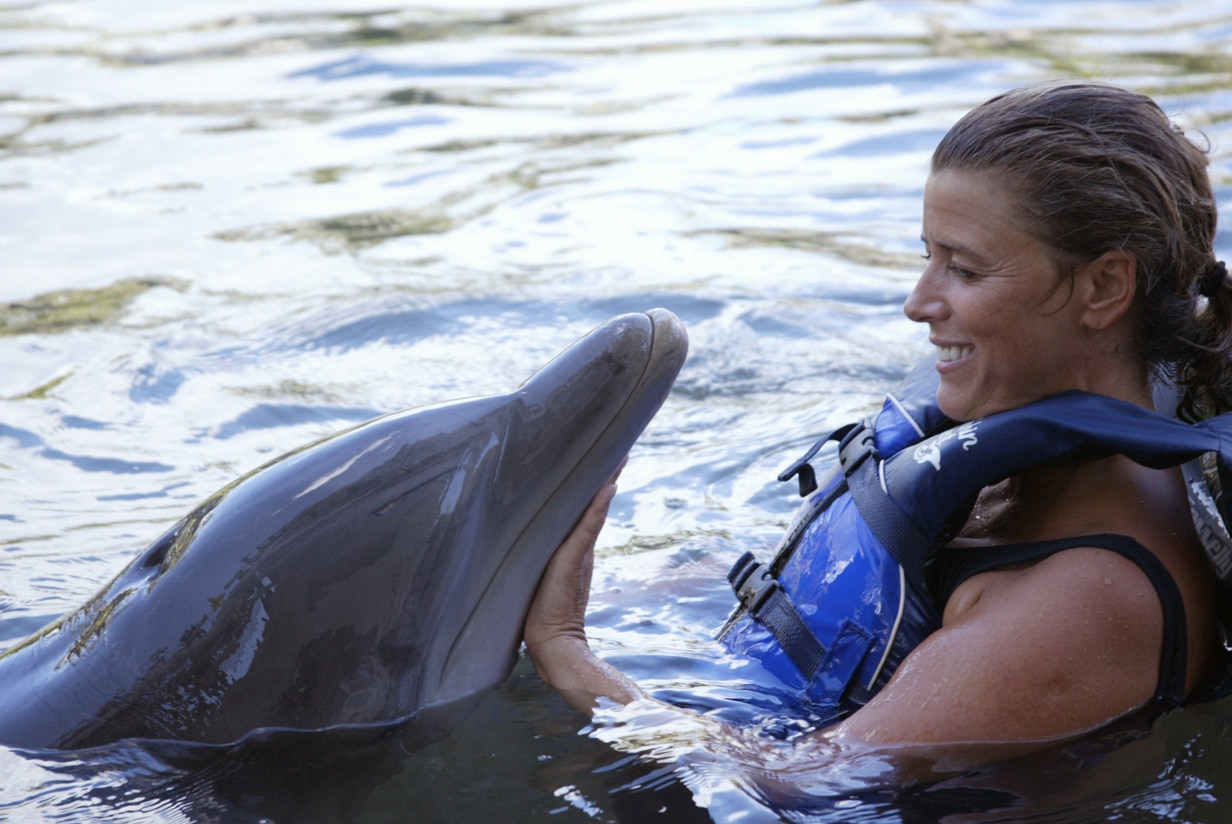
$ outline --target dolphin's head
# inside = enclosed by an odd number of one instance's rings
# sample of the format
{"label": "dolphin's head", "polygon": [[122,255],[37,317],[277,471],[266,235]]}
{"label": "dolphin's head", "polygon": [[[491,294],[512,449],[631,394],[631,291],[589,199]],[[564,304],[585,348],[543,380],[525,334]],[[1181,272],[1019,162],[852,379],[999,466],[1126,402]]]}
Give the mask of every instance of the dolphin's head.
{"label": "dolphin's head", "polygon": [[[286,534],[300,536],[279,577],[290,584],[288,613],[331,627],[328,648],[320,645],[316,658],[330,657],[330,667],[313,667],[310,682],[285,683],[281,690],[317,693],[298,713],[296,726],[363,723],[417,715],[452,720],[454,710],[502,683],[513,667],[528,606],[548,561],[598,490],[613,474],[669,393],[688,350],[684,325],[669,311],[655,310],[615,317],[577,341],[512,392],[400,413],[374,421],[312,450],[333,452],[318,468],[300,474],[298,501],[314,501]],[[287,646],[314,647],[325,634],[297,640]]]}
{"label": "dolphin's head", "polygon": [[424,704],[499,685],[511,669],[529,604],[550,557],[577,522],[592,497],[611,477],[667,396],[687,354],[687,336],[682,323],[671,312],[653,309],[650,313],[622,315],[595,329],[530,378],[514,395],[499,455],[484,477],[487,493],[475,496],[470,519],[482,523],[482,547],[458,547],[460,566],[465,569],[452,595],[458,609],[447,616],[453,643],[439,645],[425,678],[440,675],[436,684],[425,683]]}

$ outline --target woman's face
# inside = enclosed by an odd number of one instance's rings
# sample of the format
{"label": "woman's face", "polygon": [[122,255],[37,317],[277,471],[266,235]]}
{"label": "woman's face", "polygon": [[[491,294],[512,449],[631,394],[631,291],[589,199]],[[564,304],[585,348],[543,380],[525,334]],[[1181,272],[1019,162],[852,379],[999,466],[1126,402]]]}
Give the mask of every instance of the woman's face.
{"label": "woman's face", "polygon": [[1013,408],[1066,389],[1083,388],[1081,364],[1084,344],[1078,310],[1045,245],[1027,233],[1015,207],[1013,192],[994,175],[943,169],[932,174],[925,187],[922,236],[928,264],[904,306],[905,314],[914,321],[928,324],[930,341],[935,345],[940,382],[937,397],[941,410],[953,420],[965,421]]}

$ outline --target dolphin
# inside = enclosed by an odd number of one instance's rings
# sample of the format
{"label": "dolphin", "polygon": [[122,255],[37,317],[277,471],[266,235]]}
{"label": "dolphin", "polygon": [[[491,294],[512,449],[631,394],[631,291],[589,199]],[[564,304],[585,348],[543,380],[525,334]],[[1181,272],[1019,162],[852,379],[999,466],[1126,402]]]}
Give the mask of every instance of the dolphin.
{"label": "dolphin", "polygon": [[583,337],[512,392],[389,414],[291,452],[221,488],[155,541],[89,602],[12,647],[0,659],[0,743],[17,748],[76,750],[132,739],[231,745],[276,731],[307,732],[397,727],[412,747],[443,737],[483,696],[506,680],[516,662],[524,617],[547,562],[664,402],[687,355],[687,333],[674,314],[658,309],[614,318]]}

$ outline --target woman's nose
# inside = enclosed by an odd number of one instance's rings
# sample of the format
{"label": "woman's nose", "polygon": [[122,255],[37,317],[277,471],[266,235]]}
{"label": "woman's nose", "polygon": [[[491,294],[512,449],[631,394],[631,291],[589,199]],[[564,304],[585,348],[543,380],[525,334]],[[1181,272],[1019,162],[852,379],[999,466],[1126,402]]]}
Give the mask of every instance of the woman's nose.
{"label": "woman's nose", "polygon": [[945,313],[945,304],[936,287],[935,280],[930,275],[930,267],[923,272],[905,302],[903,308],[904,314],[913,321],[925,323],[939,319]]}

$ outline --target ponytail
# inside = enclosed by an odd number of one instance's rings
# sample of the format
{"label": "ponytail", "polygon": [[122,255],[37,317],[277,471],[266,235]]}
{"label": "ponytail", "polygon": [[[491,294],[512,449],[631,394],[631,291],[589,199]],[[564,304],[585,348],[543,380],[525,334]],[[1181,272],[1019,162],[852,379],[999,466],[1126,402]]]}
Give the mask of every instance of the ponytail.
{"label": "ponytail", "polygon": [[1204,301],[1198,301],[1200,308],[1194,318],[1193,340],[1187,340],[1187,351],[1178,359],[1177,373],[1185,385],[1177,413],[1186,420],[1195,420],[1232,410],[1232,358],[1228,355],[1232,347],[1232,285],[1224,261],[1214,261],[1197,281],[1197,291]]}

